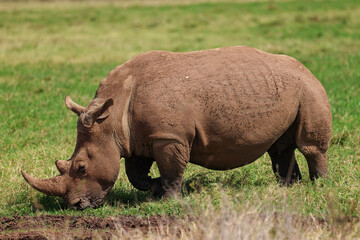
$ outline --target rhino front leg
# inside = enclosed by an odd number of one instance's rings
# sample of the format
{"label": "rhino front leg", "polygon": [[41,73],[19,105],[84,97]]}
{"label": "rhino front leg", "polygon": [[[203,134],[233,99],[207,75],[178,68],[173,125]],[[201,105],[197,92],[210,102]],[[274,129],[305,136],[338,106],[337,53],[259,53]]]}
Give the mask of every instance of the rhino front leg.
{"label": "rhino front leg", "polygon": [[285,185],[291,184],[302,179],[299,167],[295,158],[295,154],[294,152],[296,148],[294,136],[294,131],[293,126],[281,136],[270,148],[268,152],[271,158],[273,171],[277,175],[278,181]]}
{"label": "rhino front leg", "polygon": [[181,190],[182,181],[183,173],[190,158],[190,152],[189,147],[183,145],[176,141],[172,140],[154,140],[153,143],[153,155],[158,166],[160,172],[161,178],[161,185],[163,193],[163,196],[165,199],[179,194]]}
{"label": "rhino front leg", "polygon": [[125,159],[125,163],[126,173],[128,177],[129,180],[133,186],[139,190],[143,191],[147,191],[151,189],[153,182],[156,179],[152,179],[149,175],[150,169],[153,163],[153,159],[142,157],[133,156],[133,157]]}

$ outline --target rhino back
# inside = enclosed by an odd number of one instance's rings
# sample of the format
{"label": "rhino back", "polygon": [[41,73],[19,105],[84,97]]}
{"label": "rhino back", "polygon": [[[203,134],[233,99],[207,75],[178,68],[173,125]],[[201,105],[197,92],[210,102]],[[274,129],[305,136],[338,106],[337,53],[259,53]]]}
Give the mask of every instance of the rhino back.
{"label": "rhino back", "polygon": [[310,73],[301,69],[301,64],[292,58],[285,56],[268,54],[249,47],[231,47],[204,51],[185,53],[173,53],[158,51],[150,52],[139,56],[130,61],[131,73],[136,82],[133,94],[133,114],[132,127],[135,131],[134,138],[138,149],[151,144],[152,139],[175,139],[191,147],[191,162],[213,169],[224,169],[236,167],[252,162],[266,152],[273,142],[281,136],[295,120],[297,114],[303,82],[301,79],[308,78]]}

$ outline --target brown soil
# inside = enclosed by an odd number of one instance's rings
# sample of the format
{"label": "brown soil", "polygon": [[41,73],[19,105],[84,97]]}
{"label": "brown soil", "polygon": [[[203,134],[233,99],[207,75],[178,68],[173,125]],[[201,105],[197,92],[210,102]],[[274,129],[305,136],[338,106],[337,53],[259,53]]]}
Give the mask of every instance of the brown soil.
{"label": "brown soil", "polygon": [[[43,215],[35,217],[27,216],[0,217],[0,240],[7,239],[34,239],[38,240],[47,239],[144,239],[144,237],[155,236],[159,239],[165,239],[182,238],[183,234],[189,234],[194,224],[201,228],[202,226],[215,227],[211,222],[216,222],[226,217],[207,216],[199,219],[195,217],[178,218],[172,217],[158,216],[142,217],[130,216],[108,217],[104,218],[96,217],[70,216],[62,216]],[[253,222],[260,224],[271,219],[275,224],[281,224],[289,218],[294,226],[305,229],[322,227],[326,227],[328,224],[325,219],[319,218],[301,216],[283,213],[261,214],[253,213],[255,214],[246,214],[239,218],[247,222]],[[351,222],[351,219],[341,219],[335,221],[337,225]],[[210,220],[210,224],[206,223]]]}
{"label": "brown soil", "polygon": [[4,217],[0,218],[0,239],[65,239],[110,239],[114,237],[129,237],[134,238],[146,235],[147,233],[166,232],[174,234],[180,225],[184,225],[184,221],[170,217],[152,216],[147,218],[143,218],[131,216],[126,216],[102,218],[94,217],[68,216],[55,216],[43,215],[35,217],[26,216]]}

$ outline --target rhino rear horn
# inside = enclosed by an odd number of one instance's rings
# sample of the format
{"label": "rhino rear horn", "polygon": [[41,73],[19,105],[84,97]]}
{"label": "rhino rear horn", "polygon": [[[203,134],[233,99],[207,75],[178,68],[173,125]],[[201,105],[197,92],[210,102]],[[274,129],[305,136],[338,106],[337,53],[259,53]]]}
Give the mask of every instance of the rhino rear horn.
{"label": "rhino rear horn", "polygon": [[56,166],[59,172],[62,174],[69,172],[70,168],[70,162],[62,160],[57,160],[55,163]]}
{"label": "rhino rear horn", "polygon": [[85,109],[85,107],[79,105],[73,101],[69,95],[67,96],[66,96],[65,100],[65,104],[69,110],[73,111],[75,113],[79,116]]}
{"label": "rhino rear horn", "polygon": [[21,169],[21,173],[26,181],[28,182],[30,186],[39,191],[48,195],[53,196],[59,196],[63,197],[66,193],[66,186],[64,180],[64,176],[57,176],[52,178],[46,179],[38,179],[31,176],[22,170]]}
{"label": "rhino rear horn", "polygon": [[114,104],[114,102],[112,98],[103,99],[99,98],[98,99],[94,99],[89,105],[80,117],[82,124],[86,127],[92,127],[95,121],[98,120],[104,119],[108,117],[110,113],[108,108]]}

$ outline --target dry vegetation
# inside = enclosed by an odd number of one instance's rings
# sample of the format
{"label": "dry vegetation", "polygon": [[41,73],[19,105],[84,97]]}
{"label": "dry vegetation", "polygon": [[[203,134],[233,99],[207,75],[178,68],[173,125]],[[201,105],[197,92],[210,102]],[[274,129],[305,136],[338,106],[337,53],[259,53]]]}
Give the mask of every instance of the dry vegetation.
{"label": "dry vegetation", "polygon": [[94,217],[64,216],[47,216],[31,217],[1,218],[3,225],[1,229],[9,228],[0,237],[5,238],[39,239],[44,238],[50,239],[54,238],[71,239],[78,238],[83,239],[87,238],[104,239],[187,239],[242,239],[246,240],[257,239],[302,239],[306,240],[327,239],[357,239],[360,233],[360,223],[354,224],[347,220],[338,218],[330,219],[317,218],[312,215],[308,216],[301,216],[290,213],[279,213],[271,211],[264,212],[260,207],[244,206],[240,209],[225,198],[221,201],[221,208],[212,205],[210,201],[205,201],[206,209],[203,213],[179,218],[164,216],[151,216],[146,218],[127,216],[109,216],[104,218]]}

